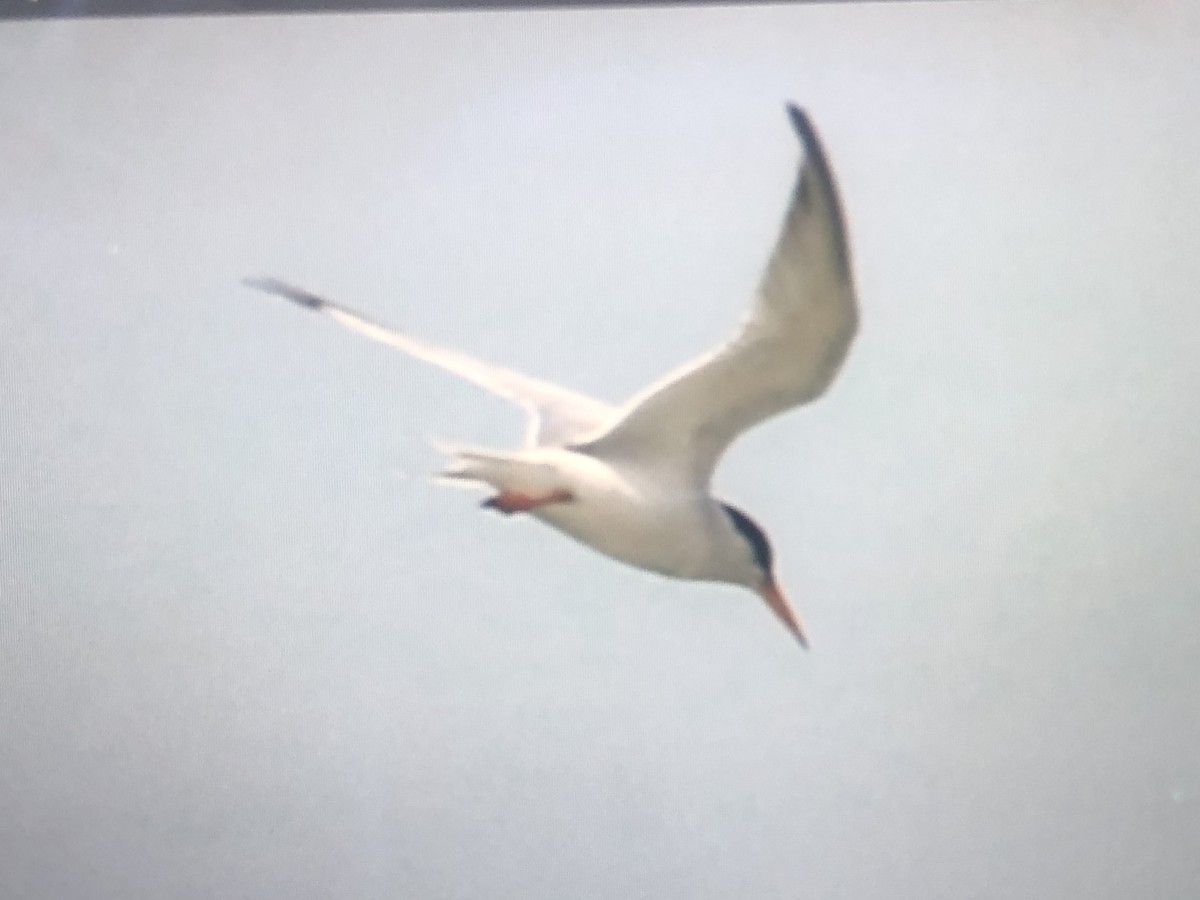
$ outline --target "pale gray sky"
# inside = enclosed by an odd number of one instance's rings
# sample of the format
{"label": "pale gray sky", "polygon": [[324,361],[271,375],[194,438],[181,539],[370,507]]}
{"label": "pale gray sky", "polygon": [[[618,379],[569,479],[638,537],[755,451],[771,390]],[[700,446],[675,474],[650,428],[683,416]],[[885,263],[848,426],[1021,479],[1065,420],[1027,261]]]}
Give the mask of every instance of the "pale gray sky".
{"label": "pale gray sky", "polygon": [[[0,641],[0,895],[9,898],[1064,898],[1194,898],[1200,890],[1200,352],[1200,169],[1200,9],[1191,2],[968,3],[11,23],[0,26]],[[763,426],[733,448],[717,486],[772,532],[783,582],[809,624],[814,649],[806,655],[747,592],[667,581],[616,565],[535,524],[480,514],[472,496],[431,485],[431,435],[505,444],[519,434],[519,416],[469,387],[237,285],[244,274],[282,275],[424,335],[615,400],[724,336],[742,312],[774,235],[799,154],[782,109],[790,98],[812,111],[843,187],[862,299],[864,330],[834,391],[818,405]]]}

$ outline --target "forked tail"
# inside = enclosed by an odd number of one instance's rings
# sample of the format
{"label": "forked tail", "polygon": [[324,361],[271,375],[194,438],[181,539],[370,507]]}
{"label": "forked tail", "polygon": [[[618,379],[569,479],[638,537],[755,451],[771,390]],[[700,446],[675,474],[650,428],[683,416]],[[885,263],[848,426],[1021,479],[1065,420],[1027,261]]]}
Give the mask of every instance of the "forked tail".
{"label": "forked tail", "polygon": [[436,446],[449,457],[445,466],[435,477],[439,482],[462,487],[489,487],[495,489],[502,498],[525,498],[517,505],[526,505],[531,508],[550,502],[558,502],[571,499],[571,493],[557,467],[550,462],[529,458],[529,451],[505,451],[435,442]]}
{"label": "forked tail", "polygon": [[445,465],[434,476],[434,480],[451,486],[468,487],[497,486],[496,482],[502,471],[507,454],[503,451],[495,451],[438,440],[433,440],[434,446],[447,457]]}

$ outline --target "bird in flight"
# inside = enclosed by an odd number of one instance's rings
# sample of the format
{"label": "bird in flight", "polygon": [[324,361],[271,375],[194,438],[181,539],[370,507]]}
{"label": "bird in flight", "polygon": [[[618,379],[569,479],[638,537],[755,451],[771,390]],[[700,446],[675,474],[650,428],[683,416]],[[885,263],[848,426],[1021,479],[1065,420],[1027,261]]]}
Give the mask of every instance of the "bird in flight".
{"label": "bird in flight", "polygon": [[445,446],[450,459],[441,477],[491,491],[483,506],[505,514],[527,513],[613,559],[671,577],[734,584],[756,592],[803,647],[809,646],[801,621],[775,581],[773,549],[762,528],[747,513],[710,495],[712,474],[726,448],[743,432],[766,419],[821,397],[837,374],[857,331],[858,315],[845,224],[833,174],[815,129],[803,109],[789,103],[787,111],[803,154],[779,235],[747,317],[729,342],[685,365],[616,406],[396,331],[334,302],[273,278],[246,279],[245,284],[325,315],[352,330],[449,371],[522,406],[529,416],[523,447],[511,450]]}

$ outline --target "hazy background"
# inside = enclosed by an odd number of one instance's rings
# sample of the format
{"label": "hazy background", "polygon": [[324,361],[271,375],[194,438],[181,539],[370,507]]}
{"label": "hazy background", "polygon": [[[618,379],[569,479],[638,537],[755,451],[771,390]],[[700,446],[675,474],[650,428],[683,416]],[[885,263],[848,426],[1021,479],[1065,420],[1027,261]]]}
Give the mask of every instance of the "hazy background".
{"label": "hazy background", "polygon": [[[0,27],[0,896],[7,898],[1195,898],[1200,890],[1200,224],[1200,8],[1190,2],[971,3],[11,23]],[[610,563],[534,523],[479,514],[472,495],[431,486],[430,435],[507,444],[522,424],[504,404],[312,316],[238,287],[242,275],[282,275],[424,335],[615,401],[724,336],[742,313],[774,236],[799,153],[782,108],[792,98],[812,111],[843,187],[862,299],[864,330],[833,392],[818,405],[755,430],[730,453],[717,487],[771,530],[783,581],[809,625],[814,649],[805,655],[750,593],[667,581]]]}

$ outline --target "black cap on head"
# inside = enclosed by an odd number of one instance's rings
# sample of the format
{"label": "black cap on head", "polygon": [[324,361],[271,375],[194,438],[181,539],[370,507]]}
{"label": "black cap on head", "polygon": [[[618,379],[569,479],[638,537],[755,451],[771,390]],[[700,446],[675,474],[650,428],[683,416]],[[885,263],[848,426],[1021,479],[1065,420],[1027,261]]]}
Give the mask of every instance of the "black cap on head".
{"label": "black cap on head", "polygon": [[721,503],[722,507],[736,529],[750,545],[756,563],[765,574],[770,574],[773,569],[773,552],[769,542],[764,532],[749,516],[739,509],[729,504]]}

